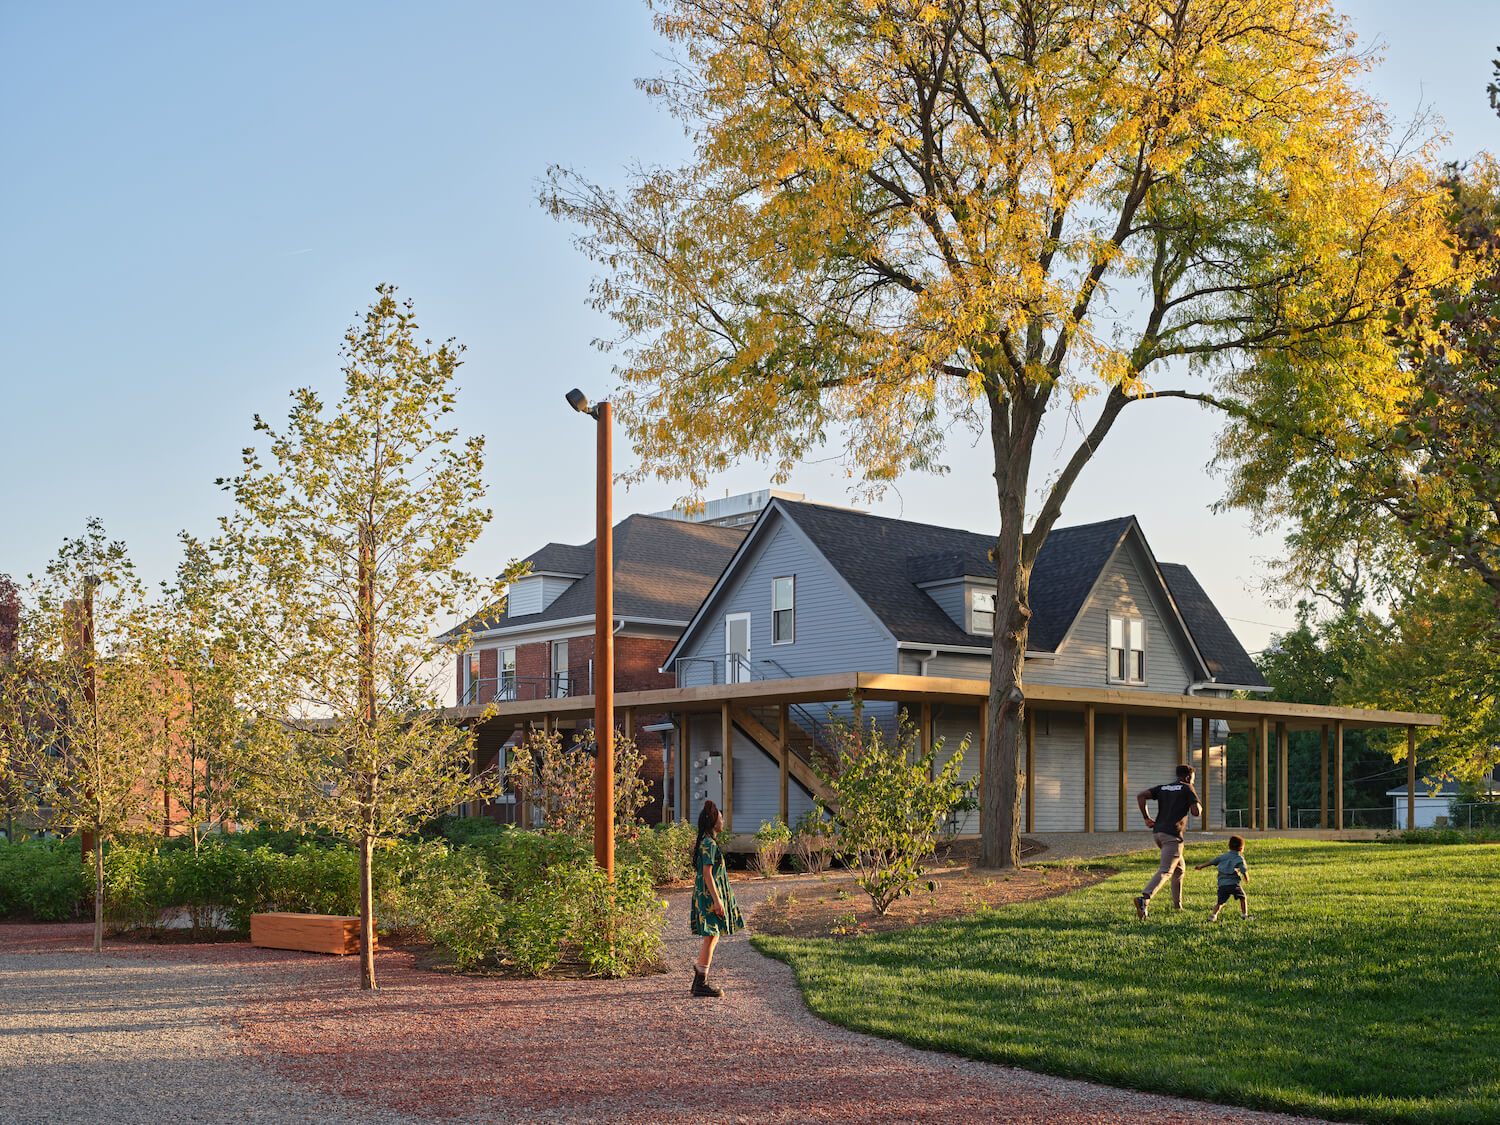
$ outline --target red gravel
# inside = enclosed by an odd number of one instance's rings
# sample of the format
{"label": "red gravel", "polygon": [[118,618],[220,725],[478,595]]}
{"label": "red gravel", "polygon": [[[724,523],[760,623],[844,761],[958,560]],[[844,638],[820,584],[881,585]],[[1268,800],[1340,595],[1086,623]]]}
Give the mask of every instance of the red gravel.
{"label": "red gravel", "polygon": [[[687,994],[696,941],[685,933],[686,895],[673,892],[667,953],[673,972],[624,982],[476,979],[424,971],[407,950],[382,950],[377,956],[378,993],[358,992],[356,960],[227,945],[143,945],[110,942],[109,955],[243,965],[246,986],[233,1031],[253,1059],[302,1084],[339,1097],[420,1116],[486,1121],[699,1122],[903,1122],[948,1125],[955,1121],[1072,1125],[1145,1120],[1161,1125],[1296,1120],[1119,1090],[916,1050],[828,1025],[807,1013],[788,968],[755,953],[741,937],[721,943],[713,976],[729,993],[723,1000],[692,1000]],[[88,948],[90,929],[77,927],[0,927],[2,951]],[[770,884],[736,886],[746,914]]]}

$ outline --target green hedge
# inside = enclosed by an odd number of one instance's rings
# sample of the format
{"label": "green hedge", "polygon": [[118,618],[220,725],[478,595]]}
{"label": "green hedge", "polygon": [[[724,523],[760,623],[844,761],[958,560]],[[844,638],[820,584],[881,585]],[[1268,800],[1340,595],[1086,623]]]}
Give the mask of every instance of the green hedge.
{"label": "green hedge", "polygon": [[30,916],[40,922],[63,921],[79,916],[91,890],[92,877],[83,864],[78,839],[55,840],[40,839],[11,843],[0,839],[0,917]]}
{"label": "green hedge", "polygon": [[[605,880],[585,843],[565,836],[505,828],[462,834],[468,843],[457,847],[429,836],[376,849],[374,870],[376,919],[381,931],[429,941],[446,950],[459,970],[506,961],[525,974],[543,975],[568,956],[578,957],[594,975],[617,977],[637,972],[657,961],[666,920],[654,885],[688,876],[692,832],[684,825],[647,831],[620,844],[614,884]],[[236,838],[212,837],[197,852],[151,838],[119,841],[105,848],[105,918],[111,930],[161,931],[175,912],[185,911],[194,932],[248,931],[251,913],[274,911],[351,914],[358,911],[358,858],[352,849],[303,840],[289,853],[282,838],[248,849]],[[0,845],[0,915],[31,915],[41,921],[80,916],[91,902],[92,874],[81,861],[76,839]]]}

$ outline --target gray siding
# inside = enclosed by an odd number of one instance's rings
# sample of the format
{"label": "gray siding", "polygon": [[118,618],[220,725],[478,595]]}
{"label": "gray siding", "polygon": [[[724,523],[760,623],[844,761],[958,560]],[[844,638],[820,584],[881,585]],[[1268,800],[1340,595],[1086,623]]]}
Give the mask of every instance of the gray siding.
{"label": "gray siding", "polygon": [[[750,614],[753,679],[772,679],[851,671],[894,672],[896,667],[895,641],[798,531],[773,514],[775,523],[749,555],[740,558],[729,582],[708,607],[705,616],[683,650],[682,657],[717,660],[720,680],[725,652],[724,621],[726,614],[745,612]],[[771,645],[772,579],[789,575],[796,576],[793,643]],[[682,674],[684,684],[705,683],[709,665],[687,663]]]}
{"label": "gray siding", "polygon": [[[1153,577],[1148,580],[1149,562],[1134,536],[1126,539],[1104,570],[1052,662],[1033,661],[1026,673],[1036,683],[1091,688],[1110,686],[1165,693],[1182,693],[1189,682],[1200,678],[1180,630]],[[1146,630],[1146,683],[1137,685],[1107,683],[1108,617],[1112,612],[1141,616]]]}
{"label": "gray siding", "polygon": [[[780,818],[779,765],[736,727],[733,740],[733,831],[737,833],[754,833],[766,822]],[[695,762],[706,757],[709,761],[707,767],[713,777],[708,786],[708,795],[722,805],[719,795],[722,789],[721,750],[721,718],[712,714],[692,716],[691,753]],[[788,780],[788,813],[792,823],[815,806],[811,796],[793,777]],[[690,819],[695,822],[704,799],[697,791],[704,787],[698,785],[689,803]],[[703,767],[695,767],[694,774],[703,773]]]}
{"label": "gray siding", "polygon": [[[988,680],[990,671],[990,657],[986,654],[941,653],[926,662],[927,676]],[[924,651],[904,649],[900,653],[900,673],[910,675],[921,675],[921,661],[927,656]]]}
{"label": "gray siding", "polygon": [[[942,705],[934,708],[932,723],[934,741],[942,743],[935,758],[935,768],[942,769],[967,740],[969,746],[963,750],[963,759],[960,766],[960,779],[966,783],[975,783],[971,795],[977,800],[980,796],[977,785],[980,769],[979,708],[954,705]],[[963,812],[956,817],[956,831],[961,834],[977,833],[979,829],[978,809]]]}
{"label": "gray siding", "polygon": [[965,597],[966,585],[961,579],[951,582],[926,588],[924,592],[961,628],[967,630]]}

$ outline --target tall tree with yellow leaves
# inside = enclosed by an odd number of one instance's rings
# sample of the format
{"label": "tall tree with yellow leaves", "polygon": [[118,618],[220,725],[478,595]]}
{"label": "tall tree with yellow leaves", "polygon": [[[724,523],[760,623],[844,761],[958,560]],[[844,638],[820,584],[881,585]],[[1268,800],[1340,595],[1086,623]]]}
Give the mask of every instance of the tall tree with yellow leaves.
{"label": "tall tree with yellow leaves", "polygon": [[[1232,382],[1236,363],[1268,347],[1312,355],[1332,337],[1379,360],[1388,347],[1371,317],[1401,290],[1419,287],[1444,263],[1432,261],[1433,186],[1420,158],[1395,146],[1379,107],[1353,85],[1362,62],[1341,19],[1317,0],[1127,0],[1102,6],[1014,0],[654,0],[657,30],[678,49],[675,70],[641,85],[685,123],[694,151],[682,168],[637,170],[617,193],[555,168],[541,194],[553,214],[580,225],[579,246],[603,267],[592,298],[620,326],[619,411],[642,459],[634,474],[686,479],[699,492],[711,473],[744,456],[766,461],[783,481],[796,461],[839,434],[850,474],[874,491],[907,469],[940,470],[945,437],[956,424],[990,435],[1000,530],[993,550],[998,586],[985,776],[983,862],[1007,866],[1017,861],[1022,680],[1032,565],[1077,479],[1125,407],[1157,396],[1200,398],[1211,392],[1158,384],[1194,372]],[[1077,446],[1028,511],[1036,437],[1049,415],[1090,412]]]}

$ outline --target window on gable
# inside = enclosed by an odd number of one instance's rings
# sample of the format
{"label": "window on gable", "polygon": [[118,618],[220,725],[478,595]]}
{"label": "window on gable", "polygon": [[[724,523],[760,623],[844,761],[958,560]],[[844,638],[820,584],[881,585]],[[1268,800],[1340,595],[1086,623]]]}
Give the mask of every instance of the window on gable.
{"label": "window on gable", "polygon": [[990,591],[972,590],[970,597],[970,632],[974,634],[994,634],[996,594]]}
{"label": "window on gable", "polygon": [[1144,622],[1141,618],[1111,615],[1109,619],[1108,654],[1108,678],[1110,682],[1133,683],[1142,683],[1146,682],[1145,639]]}
{"label": "window on gable", "polygon": [[786,644],[793,643],[795,636],[795,576],[786,576],[773,579],[772,632],[772,644]]}

